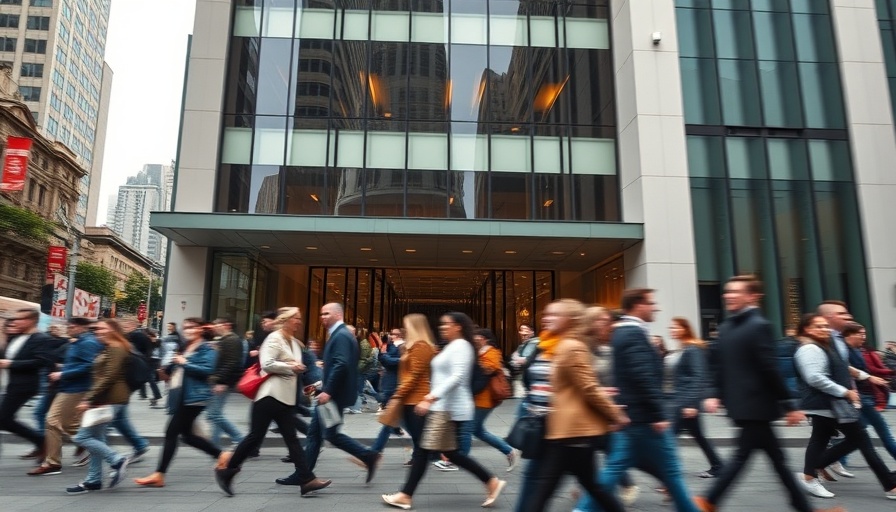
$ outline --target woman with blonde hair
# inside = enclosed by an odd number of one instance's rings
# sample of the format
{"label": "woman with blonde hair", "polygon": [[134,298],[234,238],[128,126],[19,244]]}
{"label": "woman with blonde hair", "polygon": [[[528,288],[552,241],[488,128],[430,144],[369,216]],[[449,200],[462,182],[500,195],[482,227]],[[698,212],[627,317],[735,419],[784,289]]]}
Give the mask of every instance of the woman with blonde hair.
{"label": "woman with blonde hair", "polygon": [[538,385],[549,398],[545,424],[545,447],[538,461],[539,475],[537,480],[523,485],[534,484],[538,487],[531,498],[518,504],[518,508],[530,512],[539,512],[545,509],[560,480],[565,473],[573,474],[579,483],[604,510],[621,512],[625,509],[610,489],[606,489],[599,485],[594,477],[596,472],[594,452],[604,441],[604,436],[610,431],[626,424],[628,419],[603,390],[595,377],[591,353],[585,342],[585,306],[577,300],[561,299],[550,304],[545,308],[541,322],[543,330],[539,338],[539,358],[546,358],[550,364],[546,382],[543,377]]}
{"label": "woman with blonde hair", "polygon": [[308,467],[303,450],[296,436],[296,425],[294,415],[299,377],[306,369],[302,362],[301,344],[294,336],[302,324],[301,311],[296,307],[279,308],[275,322],[276,330],[266,337],[259,349],[259,362],[263,373],[269,376],[261,385],[254,399],[251,412],[251,430],[239,444],[224,468],[216,468],[215,475],[219,487],[228,495],[233,496],[231,483],[246,458],[260,447],[271,421],[275,421],[288,449],[289,456],[295,467],[295,472],[288,477],[275,479],[277,484],[300,486],[301,496],[328,487],[332,481],[318,479]]}
{"label": "woman with blonde hair", "polygon": [[[704,434],[702,428],[699,409],[708,385],[707,368],[706,343],[696,337],[689,321],[682,317],[673,317],[669,330],[671,338],[680,342],[681,348],[676,361],[668,364],[666,370],[672,372],[672,388],[666,397],[673,408],[671,416],[674,420],[673,431],[676,435],[685,430],[693,437],[709,462],[710,469],[699,474],[700,478],[716,478],[721,471],[723,463]],[[673,357],[668,356],[666,362]]]}
{"label": "woman with blonde hair", "polygon": [[128,403],[131,392],[125,377],[127,359],[132,348],[119,323],[111,319],[105,319],[95,323],[94,332],[104,348],[95,359],[92,370],[92,386],[77,407],[79,413],[106,405],[113,409],[108,421],[81,427],[74,439],[75,444],[86,449],[90,454],[88,473],[84,481],[75,486],[66,489],[67,494],[76,495],[102,489],[102,465],[104,460],[109,464],[112,470],[108,488],[114,488],[125,476],[129,459],[110,448],[106,442],[106,430],[115,414]]}

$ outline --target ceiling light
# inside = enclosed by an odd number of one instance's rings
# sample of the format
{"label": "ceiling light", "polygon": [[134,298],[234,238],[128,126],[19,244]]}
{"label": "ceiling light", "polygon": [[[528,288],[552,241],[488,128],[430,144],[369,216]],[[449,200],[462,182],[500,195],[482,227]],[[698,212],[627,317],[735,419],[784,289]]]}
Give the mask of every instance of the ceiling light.
{"label": "ceiling light", "polygon": [[360,250],[363,251],[372,251],[372,248],[368,247],[361,247]]}
{"label": "ceiling light", "polygon": [[405,252],[410,253],[415,253],[416,251],[416,249],[405,249]]}
{"label": "ceiling light", "polygon": [[580,252],[579,255],[581,256],[585,256],[586,253],[584,252]]}
{"label": "ceiling light", "polygon": [[552,205],[554,201],[553,199],[547,199],[543,204],[544,207],[548,207]]}
{"label": "ceiling light", "polygon": [[310,194],[311,199],[316,202],[319,202],[319,197],[315,194]]}
{"label": "ceiling light", "polygon": [[371,262],[378,262],[378,259],[373,258],[368,260]]}
{"label": "ceiling light", "polygon": [[505,254],[516,254],[517,252],[518,251],[510,250],[504,250]]}
{"label": "ceiling light", "polygon": [[556,255],[561,255],[566,254],[562,251],[552,251],[551,254]]}
{"label": "ceiling light", "polygon": [[305,249],[308,250],[316,250],[319,248],[315,246],[306,246]]}
{"label": "ceiling light", "polygon": [[467,254],[471,254],[474,252],[471,250],[462,250],[462,253]]}
{"label": "ceiling light", "polygon": [[270,249],[270,246],[268,245],[262,245],[258,247],[260,247],[260,249]]}
{"label": "ceiling light", "polygon": [[449,205],[453,205],[455,199],[454,196],[451,196],[449,199]]}
{"label": "ceiling light", "polygon": [[386,112],[383,114],[386,119],[391,119],[392,115],[392,113],[390,112]]}

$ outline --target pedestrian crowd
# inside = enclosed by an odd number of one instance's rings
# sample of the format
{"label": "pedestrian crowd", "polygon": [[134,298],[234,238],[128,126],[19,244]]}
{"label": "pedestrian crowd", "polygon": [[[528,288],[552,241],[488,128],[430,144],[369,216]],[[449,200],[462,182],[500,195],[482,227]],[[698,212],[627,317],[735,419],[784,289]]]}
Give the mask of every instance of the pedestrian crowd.
{"label": "pedestrian crowd", "polygon": [[[650,325],[659,309],[655,290],[643,288],[624,290],[619,311],[564,298],[550,303],[541,313],[540,332],[521,324],[519,347],[505,358],[493,332],[460,312],[444,312],[433,327],[423,314],[408,314],[399,326],[382,333],[364,333],[345,323],[343,305],[329,302],[318,312],[327,338],[302,342],[303,311],[292,306],[265,313],[257,328],[239,337],[230,318],[184,320],[180,329],[168,323],[165,337],[130,320],[70,318],[64,331],[39,332],[37,310],[20,309],[4,319],[0,368],[7,371],[7,386],[0,405],[0,428],[34,445],[22,458],[37,461],[30,477],[62,473],[64,441],[76,444],[73,466],[88,466],[85,478],[64,490],[72,495],[113,488],[124,482],[129,466],[145,458],[150,444],[136,432],[127,415],[133,393],[169,415],[155,471],[132,481],[142,487],[163,488],[181,442],[210,456],[209,475],[228,497],[239,492],[238,474],[257,454],[268,431],[281,435],[294,471],[275,483],[298,488],[303,497],[333,485],[314,471],[325,440],[365,471],[367,484],[374,479],[386,445],[393,436],[409,437],[412,447],[405,480],[394,493],[382,495],[383,505],[411,510],[420,483],[431,466],[443,471],[465,470],[482,483],[482,508],[496,505],[508,483],[475,459],[470,451],[474,436],[506,457],[508,473],[523,465],[516,512],[544,512],[566,474],[578,482],[576,512],[621,511],[635,502],[640,491],[630,473],[636,469],[658,481],[658,490],[678,512],[714,512],[757,449],[766,453],[795,511],[843,511],[842,507],[814,510],[807,497],[834,498],[826,483],[856,476],[849,470],[859,454],[883,488],[883,498],[896,500],[896,478],[873,446],[866,428],[873,427],[887,453],[896,459],[896,440],[880,411],[887,406],[890,382],[896,373],[896,343],[889,342],[882,356],[870,347],[865,326],[856,322],[843,301],[824,301],[779,341],[761,311],[762,285],[754,276],[735,276],[726,283],[723,298],[727,316],[711,340],[701,340],[687,317],[672,317],[668,341],[651,334]],[[788,425],[811,422],[802,469],[795,473],[788,464],[772,424],[783,417]],[[737,428],[736,448],[728,459],[721,457],[704,432],[700,416],[723,409]],[[711,483],[699,493],[690,491],[678,454],[677,437],[684,432],[693,437],[706,459],[707,469],[695,475]],[[512,380],[519,378],[525,389],[510,432],[489,432],[485,422],[493,410],[513,395]],[[358,414],[375,411],[382,426],[371,447],[342,432],[346,414]],[[251,399],[249,432],[243,433],[225,417],[227,398],[237,390]],[[107,444],[107,433],[114,427],[133,448],[121,453]],[[34,429],[21,422],[16,412],[36,397]],[[211,431],[206,435],[196,423],[203,413]]]}

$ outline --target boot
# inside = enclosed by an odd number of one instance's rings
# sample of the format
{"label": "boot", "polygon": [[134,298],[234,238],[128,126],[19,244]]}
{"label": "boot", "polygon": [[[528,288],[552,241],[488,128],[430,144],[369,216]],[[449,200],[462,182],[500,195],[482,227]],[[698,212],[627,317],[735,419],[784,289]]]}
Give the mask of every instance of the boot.
{"label": "boot", "polygon": [[216,481],[220,488],[229,496],[233,496],[234,494],[232,490],[232,481],[235,476],[241,469],[235,468],[224,468],[222,469],[215,469],[215,475]]}
{"label": "boot", "polygon": [[135,483],[142,486],[160,488],[165,486],[164,474],[159,472],[155,472],[150,475],[146,477],[142,478],[138,478],[134,479]]}

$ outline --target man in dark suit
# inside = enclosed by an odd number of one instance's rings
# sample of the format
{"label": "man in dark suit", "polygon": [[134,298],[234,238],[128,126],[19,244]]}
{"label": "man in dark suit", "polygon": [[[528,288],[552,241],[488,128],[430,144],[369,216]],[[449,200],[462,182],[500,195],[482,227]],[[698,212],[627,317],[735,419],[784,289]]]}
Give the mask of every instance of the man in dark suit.
{"label": "man in dark suit", "polygon": [[8,370],[8,382],[6,394],[0,404],[0,429],[13,433],[31,442],[35,447],[33,451],[19,458],[25,459],[43,459],[44,436],[14,419],[17,411],[30,399],[38,393],[40,384],[40,370],[51,367],[51,355],[49,351],[54,342],[50,336],[37,330],[39,311],[35,309],[19,309],[11,320],[10,332],[11,336],[5,350],[4,359],[0,359],[0,369]]}
{"label": "man in dark suit", "polygon": [[322,390],[318,397],[318,406],[313,412],[307,440],[306,456],[309,469],[314,469],[323,438],[336,447],[350,454],[363,463],[367,470],[367,483],[372,479],[381,456],[341,432],[339,425],[326,429],[321,425],[318,408],[332,401],[337,406],[339,416],[344,409],[354,404],[357,394],[359,347],[354,337],[343,322],[344,310],[342,305],[337,303],[328,303],[321,308],[321,322],[328,331],[329,338],[324,348],[323,361],[323,381]]}
{"label": "man in dark suit", "polygon": [[[715,353],[714,398],[706,399],[705,410],[712,413],[718,409],[720,400],[725,405],[728,415],[740,429],[736,453],[727,464],[705,498],[698,496],[695,500],[703,512],[714,512],[722,497],[744,467],[754,450],[763,450],[769,456],[775,471],[788,492],[793,509],[803,512],[812,512],[811,507],[788,466],[771,424],[786,412],[787,425],[796,425],[805,419],[805,415],[796,409],[790,399],[790,393],[778,369],[775,338],[772,326],[761,314],[758,305],[762,297],[762,284],[753,276],[735,276],[726,283],[723,297],[729,317],[720,325],[718,349]],[[835,508],[830,512],[843,509]]]}

